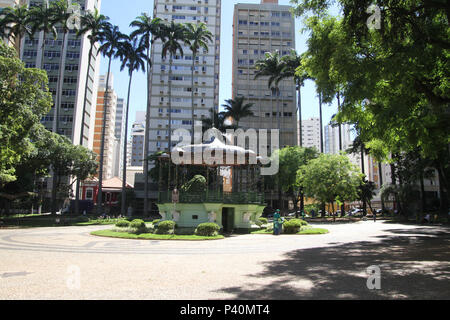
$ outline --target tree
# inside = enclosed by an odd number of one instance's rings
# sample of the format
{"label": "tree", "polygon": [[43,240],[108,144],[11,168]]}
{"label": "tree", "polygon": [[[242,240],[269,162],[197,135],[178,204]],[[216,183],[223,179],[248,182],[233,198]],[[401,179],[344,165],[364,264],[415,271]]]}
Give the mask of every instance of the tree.
{"label": "tree", "polygon": [[233,122],[234,122],[236,127],[239,127],[239,121],[243,118],[253,116],[255,115],[251,109],[254,104],[250,103],[244,104],[245,97],[241,96],[242,97],[236,97],[235,99],[231,99],[225,100],[225,104],[221,105],[224,107],[224,116],[233,118]]}
{"label": "tree", "polygon": [[121,41],[125,39],[125,35],[119,31],[119,27],[111,25],[103,30],[104,34],[104,41],[99,50],[103,55],[108,58],[108,67],[105,90],[104,96],[103,117],[102,127],[101,142],[99,162],[100,162],[99,173],[99,186],[98,195],[97,202],[98,200],[97,207],[98,213],[100,213],[102,209],[102,190],[103,176],[104,154],[104,150],[106,127],[108,103],[109,87],[109,80],[111,67],[111,63],[113,58],[117,57],[117,49],[119,46]]}
{"label": "tree", "polygon": [[[86,34],[90,44],[88,56],[88,60],[85,83],[84,97],[83,102],[82,117],[81,122],[82,124],[80,134],[80,140],[79,144],[84,146],[84,132],[85,126],[84,126],[86,111],[88,89],[89,77],[91,66],[92,57],[95,44],[103,41],[104,35],[103,30],[109,27],[108,22],[109,18],[105,16],[100,14],[96,7],[93,12],[87,11],[81,18],[81,28],[77,31],[78,36]],[[78,215],[79,213],[80,183],[82,183],[78,177],[76,185],[76,198],[75,211]],[[97,51],[97,56],[100,51]]]}
{"label": "tree", "polygon": [[[292,147],[287,147],[275,152],[274,156],[279,158],[279,171],[274,178],[278,180],[283,191],[293,195],[295,190],[299,190],[300,200],[300,210],[304,210],[304,201],[303,186],[298,184],[297,177],[296,179],[297,172],[303,165],[307,165],[309,161],[318,157],[318,151],[314,148],[304,148],[297,146]],[[297,201],[293,202],[297,204]]]}
{"label": "tree", "polygon": [[128,37],[125,41],[121,42],[117,52],[117,54],[120,58],[122,62],[121,67],[121,71],[126,68],[128,69],[129,81],[127,99],[127,105],[125,113],[126,118],[125,121],[125,132],[123,144],[123,169],[122,190],[121,213],[126,215],[126,198],[127,192],[126,188],[127,156],[126,152],[127,148],[128,123],[129,111],[130,98],[132,79],[134,71],[145,70],[147,58],[146,53],[145,55],[146,48],[143,43],[139,43],[137,38],[131,39]]}
{"label": "tree", "polygon": [[357,200],[359,188],[362,183],[362,175],[357,167],[351,163],[347,156],[343,155],[320,154],[318,158],[310,160],[307,165],[303,165],[297,172],[297,186],[303,186],[305,195],[314,198],[320,202],[322,206],[322,214],[324,215],[326,203],[333,203],[337,198],[340,202]]}
{"label": "tree", "polygon": [[1,85],[0,96],[0,186],[12,181],[16,180],[15,167],[23,158],[31,154],[35,149],[35,145],[30,139],[30,134],[40,123],[41,118],[50,110],[52,103],[51,95],[48,91],[48,80],[45,72],[37,69],[25,68],[24,63],[18,59],[15,51],[0,41],[0,81]]}
{"label": "tree", "polygon": [[296,84],[296,89],[298,92],[298,107],[297,109],[299,117],[299,126],[300,124],[299,133],[299,144],[301,148],[303,144],[302,131],[302,116],[301,93],[301,87],[304,86],[304,83],[309,77],[303,69],[302,73],[297,73],[297,69],[301,66],[302,62],[302,56],[298,54],[293,48],[289,55],[281,57],[282,68],[282,72],[280,76],[281,79],[286,79],[293,78]]}
{"label": "tree", "polygon": [[213,35],[208,29],[206,24],[202,22],[203,23],[198,24],[188,23],[185,25],[186,31],[186,38],[185,43],[190,49],[193,55],[192,57],[191,78],[191,96],[192,104],[191,108],[192,116],[192,127],[191,131],[192,139],[192,144],[196,143],[195,142],[194,131],[195,122],[194,113],[194,74],[195,64],[197,61],[197,56],[200,49],[203,48],[205,54],[209,51],[208,43],[213,41]]}
{"label": "tree", "polygon": [[20,41],[27,33],[30,37],[32,34],[31,21],[28,7],[25,5],[20,5],[13,8],[9,7],[5,8],[2,12],[2,16],[0,19],[0,34],[1,34],[14,41],[14,44],[18,46],[18,51],[20,54],[21,47],[21,43]]}
{"label": "tree", "polygon": [[29,14],[29,18],[32,24],[32,34],[35,34],[37,32],[43,32],[43,41],[41,47],[42,55],[39,67],[44,68],[45,49],[46,41],[46,35],[51,33],[53,35],[53,39],[56,40],[58,36],[57,28],[56,26],[59,21],[55,19],[54,10],[53,8],[49,6],[48,1],[43,1],[40,6],[34,6],[30,9]]}
{"label": "tree", "polygon": [[185,27],[183,24],[172,22],[169,24],[163,24],[161,27],[161,31],[164,39],[162,48],[161,57],[166,60],[168,52],[169,54],[169,65],[168,88],[168,107],[167,109],[169,116],[168,122],[169,126],[169,147],[168,149],[170,154],[172,147],[172,110],[171,100],[172,90],[172,79],[173,57],[179,53],[183,58],[184,54],[183,49],[181,43],[186,34]]}
{"label": "tree", "polygon": [[433,160],[443,188],[441,211],[444,215],[448,208],[447,198],[448,184],[448,145],[450,141],[450,115],[448,111],[450,98],[448,46],[449,48],[448,23],[449,13],[444,3],[437,1],[401,1],[379,0],[377,4],[382,18],[379,29],[368,28],[367,22],[371,16],[367,11],[372,2],[343,0],[337,1],[343,13],[343,18],[330,17],[326,13],[330,5],[328,1],[300,1],[295,1],[297,15],[306,15],[312,13],[317,16],[307,19],[307,28],[311,33],[308,43],[307,58],[303,65],[317,80],[327,99],[339,91],[343,101],[338,117],[342,121],[358,124],[362,139],[378,160],[388,160],[391,155],[412,151],[418,147],[421,158]]}
{"label": "tree", "polygon": [[282,79],[283,70],[284,64],[282,63],[279,51],[278,50],[272,53],[269,52],[265,53],[265,58],[256,62],[255,65],[256,72],[255,73],[255,79],[262,77],[268,77],[268,87],[272,92],[272,96],[276,96],[277,104],[277,126],[278,130],[281,130],[280,107],[279,99],[280,95],[279,84]]}
{"label": "tree", "polygon": [[[146,128],[150,128],[151,90],[151,75],[150,50],[152,43],[158,39],[162,40],[163,35],[161,27],[161,19],[157,18],[152,19],[149,15],[143,13],[138,17],[129,25],[136,28],[130,35],[131,39],[139,35],[147,50],[147,90],[147,98],[146,121]],[[149,130],[145,130],[144,141],[144,163],[143,167],[144,175],[144,215],[146,215],[148,211],[148,201],[149,171],[148,167],[149,145]]]}

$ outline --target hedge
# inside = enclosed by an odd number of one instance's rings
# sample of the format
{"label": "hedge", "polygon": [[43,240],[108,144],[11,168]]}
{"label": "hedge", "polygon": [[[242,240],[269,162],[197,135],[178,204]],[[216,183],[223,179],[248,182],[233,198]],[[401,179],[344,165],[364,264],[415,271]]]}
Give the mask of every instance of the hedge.
{"label": "hedge", "polygon": [[166,220],[168,221],[164,221],[160,222],[157,226],[156,233],[159,234],[173,234],[176,226],[176,224],[174,221]]}
{"label": "hedge", "polygon": [[118,221],[115,225],[116,227],[127,228],[130,226],[130,222],[127,220],[122,220]]}
{"label": "hedge", "polygon": [[208,236],[212,237],[213,236],[217,236],[220,229],[220,226],[215,223],[203,223],[198,225],[195,231],[195,235],[202,236]]}

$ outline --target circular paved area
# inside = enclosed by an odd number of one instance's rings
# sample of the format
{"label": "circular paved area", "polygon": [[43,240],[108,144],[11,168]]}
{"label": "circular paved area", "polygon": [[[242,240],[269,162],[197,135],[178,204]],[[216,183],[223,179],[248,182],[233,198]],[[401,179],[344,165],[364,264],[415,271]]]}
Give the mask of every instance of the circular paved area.
{"label": "circular paved area", "polygon": [[[417,299],[450,298],[450,230],[444,227],[432,226],[418,226],[367,221],[351,224],[317,225],[331,230],[329,234],[296,236],[246,235],[235,236],[221,240],[195,242],[187,241],[165,241],[131,240],[95,237],[90,235],[91,231],[110,227],[71,227],[0,230],[0,299],[354,299],[391,299],[398,298]],[[371,266],[377,266],[380,270],[381,289],[369,290],[367,284],[369,275],[366,269]]]}

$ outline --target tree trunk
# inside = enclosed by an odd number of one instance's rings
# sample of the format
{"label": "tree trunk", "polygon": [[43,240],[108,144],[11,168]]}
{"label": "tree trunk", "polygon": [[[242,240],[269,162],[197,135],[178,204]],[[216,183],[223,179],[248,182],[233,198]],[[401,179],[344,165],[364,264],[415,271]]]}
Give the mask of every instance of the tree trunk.
{"label": "tree trunk", "polygon": [[320,152],[323,153],[324,153],[323,136],[323,124],[322,107],[322,96],[320,92],[319,95],[319,106],[320,130]]}
{"label": "tree trunk", "polygon": [[102,129],[101,140],[100,157],[99,180],[98,192],[97,203],[97,213],[100,214],[102,213],[102,204],[103,200],[102,198],[103,184],[102,186],[103,180],[103,170],[105,139],[106,131],[107,111],[107,107],[109,91],[108,89],[109,83],[109,76],[110,74],[112,57],[109,57],[108,69],[107,74],[106,84],[104,97],[103,118]]}
{"label": "tree trunk", "polygon": [[[80,146],[83,146],[84,138],[84,130],[85,124],[84,126],[85,118],[85,113],[87,102],[87,98],[88,84],[90,67],[93,48],[93,44],[91,42],[88,59],[88,66],[86,75],[86,79],[84,97],[82,113],[81,121],[80,140]],[[75,206],[75,212],[78,216],[80,213],[79,205],[80,199],[80,186],[81,182],[79,178],[77,179],[76,188],[76,192],[75,199],[76,197]],[[92,103],[91,106],[92,108]],[[92,112],[91,115],[92,117]]]}
{"label": "tree trunk", "polygon": [[302,113],[301,94],[301,84],[299,79],[297,84],[298,92],[298,105],[299,123],[299,146],[302,147],[303,145],[302,126]]}
{"label": "tree trunk", "polygon": [[143,215],[146,216],[148,212],[148,188],[149,184],[148,167],[149,139],[150,116],[151,102],[150,98],[151,94],[151,72],[150,67],[151,69],[150,58],[150,39],[147,45],[147,100],[146,121],[144,139],[144,159],[143,163],[144,185],[144,210]]}
{"label": "tree trunk", "polygon": [[[191,113],[192,121],[191,130],[192,140],[191,138],[192,144],[195,144],[195,137],[194,133],[195,131],[195,127],[194,122],[195,124],[194,113],[194,76],[195,62],[196,54],[193,50],[193,57],[191,75],[191,100],[192,106]],[[214,125],[214,118],[212,118],[213,122],[213,127]]]}
{"label": "tree trunk", "polygon": [[442,165],[439,165],[437,169],[438,173],[439,180],[440,206],[440,215],[445,216],[448,214],[449,207],[447,189],[446,191],[444,179],[445,181]]}
{"label": "tree trunk", "polygon": [[122,193],[121,214],[125,217],[127,213],[126,206],[126,182],[127,178],[126,176],[127,170],[126,165],[127,167],[127,151],[126,153],[127,147],[128,125],[129,111],[130,97],[132,78],[133,73],[131,70],[130,75],[129,83],[128,87],[127,104],[125,116],[126,120],[125,121],[125,129],[123,145],[123,162],[122,189]]}

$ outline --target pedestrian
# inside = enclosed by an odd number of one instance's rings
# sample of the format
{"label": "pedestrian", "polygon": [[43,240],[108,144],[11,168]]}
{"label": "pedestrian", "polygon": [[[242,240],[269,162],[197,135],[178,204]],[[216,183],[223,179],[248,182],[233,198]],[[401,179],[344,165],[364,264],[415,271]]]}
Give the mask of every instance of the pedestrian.
{"label": "pedestrian", "polygon": [[275,235],[279,235],[281,231],[282,224],[282,220],[280,215],[280,211],[281,210],[277,209],[274,215],[273,226],[273,234]]}
{"label": "pedestrian", "polygon": [[376,212],[373,212],[373,221],[376,222]]}

